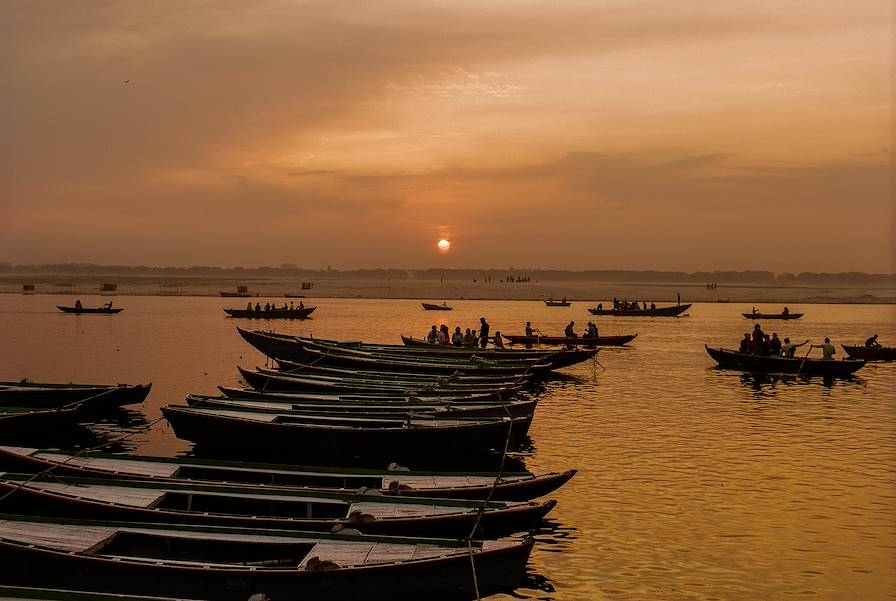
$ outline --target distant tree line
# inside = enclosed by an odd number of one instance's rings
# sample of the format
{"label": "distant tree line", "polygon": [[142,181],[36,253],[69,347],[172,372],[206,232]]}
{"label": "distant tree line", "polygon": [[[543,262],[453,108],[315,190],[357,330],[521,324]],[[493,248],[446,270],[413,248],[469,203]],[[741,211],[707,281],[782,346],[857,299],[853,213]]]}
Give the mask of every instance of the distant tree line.
{"label": "distant tree line", "polygon": [[225,268],[216,266],[166,267],[98,265],[87,263],[69,263],[37,265],[0,262],[0,274],[31,274],[129,276],[202,277],[269,278],[281,277],[314,279],[341,278],[375,279],[380,280],[439,279],[445,281],[477,280],[478,282],[526,279],[531,281],[584,282],[683,283],[704,284],[708,282],[727,284],[806,286],[846,285],[851,286],[896,287],[896,274],[871,274],[859,272],[831,273],[804,272],[799,274],[764,271],[698,271],[694,272],[647,270],[586,270],[582,271],[523,269],[369,269],[346,270],[302,268],[288,263],[278,267],[268,266],[250,268],[238,267]]}

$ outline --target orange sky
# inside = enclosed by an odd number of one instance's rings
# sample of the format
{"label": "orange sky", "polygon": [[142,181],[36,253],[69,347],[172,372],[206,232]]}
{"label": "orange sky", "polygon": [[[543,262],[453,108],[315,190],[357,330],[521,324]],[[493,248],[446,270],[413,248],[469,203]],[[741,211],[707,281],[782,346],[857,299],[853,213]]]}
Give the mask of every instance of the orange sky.
{"label": "orange sky", "polygon": [[[734,2],[600,1],[306,2],[292,1],[145,2],[38,0],[5,4],[0,26],[0,219],[0,261],[44,263],[78,261],[112,264],[252,266],[290,262],[306,267],[531,267],[578,269],[768,269],[776,271],[894,271],[893,151],[893,3],[863,0]],[[451,252],[439,254],[434,245],[441,236],[452,240]]]}

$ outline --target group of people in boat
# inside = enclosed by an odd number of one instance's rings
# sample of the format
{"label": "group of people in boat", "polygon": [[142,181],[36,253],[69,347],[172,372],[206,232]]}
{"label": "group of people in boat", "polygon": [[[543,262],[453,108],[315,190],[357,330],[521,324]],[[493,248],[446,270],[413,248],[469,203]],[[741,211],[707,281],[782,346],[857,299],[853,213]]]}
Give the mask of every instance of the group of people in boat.
{"label": "group of people in boat", "polygon": [[[782,342],[775,331],[769,338],[762,330],[760,324],[755,324],[752,334],[748,332],[744,334],[744,338],[740,341],[739,352],[745,354],[794,358],[797,349],[809,343],[808,339],[801,343],[794,343],[786,336]],[[822,359],[831,360],[836,352],[835,347],[826,336],[822,345],[810,345],[809,349],[820,348],[822,352]]]}
{"label": "group of people in boat", "polygon": [[[79,310],[83,308],[82,302],[78,298],[75,302],[75,308]],[[111,309],[113,304],[112,301],[110,301],[102,306],[105,309]]]}
{"label": "group of people in boat", "polygon": [[[781,314],[786,318],[790,314],[789,309],[786,305],[783,309]],[[757,310],[755,306],[753,306],[751,311],[752,315],[756,315],[760,312]]]}
{"label": "group of people in boat", "polygon": [[253,312],[257,314],[275,312],[304,310],[304,305],[301,300],[296,307],[291,300],[288,304],[284,303],[283,307],[279,307],[272,303],[267,303],[262,307],[257,301],[254,306],[250,301],[245,309],[249,312]]}
{"label": "group of people in boat", "polygon": [[[642,302],[643,310],[638,301],[620,301],[614,297],[613,302],[613,309],[616,310],[627,311],[652,310],[656,309],[656,305],[652,302],[649,307],[645,300]],[[602,303],[597,306],[598,310],[602,310]]]}
{"label": "group of people in boat", "polygon": [[[594,323],[589,321],[585,330],[580,337],[585,338],[597,338],[599,335],[597,325]],[[575,322],[571,320],[564,330],[564,336],[568,338],[579,338],[575,331]]]}
{"label": "group of people in boat", "polygon": [[454,332],[450,332],[446,323],[439,326],[433,324],[431,329],[425,336],[425,340],[430,343],[449,346],[473,348],[485,348],[490,341],[497,348],[504,348],[503,342],[500,332],[496,331],[493,337],[490,336],[490,326],[483,316],[481,317],[479,330],[468,328],[462,332],[460,326],[455,327]]}

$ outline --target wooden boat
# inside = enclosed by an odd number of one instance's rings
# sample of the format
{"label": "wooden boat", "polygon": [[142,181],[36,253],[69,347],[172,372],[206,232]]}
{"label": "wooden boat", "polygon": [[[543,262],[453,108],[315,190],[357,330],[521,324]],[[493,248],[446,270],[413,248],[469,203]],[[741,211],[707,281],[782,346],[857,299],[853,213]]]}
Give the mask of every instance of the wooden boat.
{"label": "wooden boat", "polygon": [[567,307],[571,306],[571,302],[565,299],[558,301],[552,300],[554,299],[550,299],[545,301],[545,305],[549,307]]}
{"label": "wooden boat", "polygon": [[142,403],[149,394],[152,384],[138,385],[119,384],[113,385],[40,383],[24,380],[17,382],[0,382],[0,405],[39,408],[49,408],[60,407],[77,402],[84,402],[83,409],[94,410],[111,409],[127,405]]}
{"label": "wooden boat", "polygon": [[896,347],[872,347],[861,345],[841,345],[845,352],[852,358],[870,361],[896,361]]}
{"label": "wooden boat", "polygon": [[348,416],[401,419],[417,416],[448,418],[459,417],[531,417],[537,405],[537,399],[511,401],[504,403],[481,404],[465,403],[461,404],[437,403],[426,404],[412,401],[401,403],[396,402],[381,404],[346,402],[333,404],[317,403],[302,403],[286,402],[281,399],[257,399],[187,395],[186,400],[188,405],[194,407],[217,408],[274,413],[297,413],[309,415],[339,415]]}
{"label": "wooden boat", "polygon": [[251,295],[248,290],[248,287],[244,285],[239,285],[236,292],[227,291],[223,291],[219,292],[221,297],[236,297],[241,298],[250,297]]}
{"label": "wooden boat", "polygon": [[333,393],[391,393],[395,395],[459,396],[466,394],[484,394],[501,393],[508,396],[524,387],[521,383],[510,384],[506,383],[484,384],[475,386],[443,384],[438,381],[431,382],[421,381],[389,381],[338,379],[310,375],[304,376],[257,368],[255,372],[237,367],[244,381],[257,390],[270,391],[324,392]]}
{"label": "wooden boat", "polygon": [[5,512],[68,517],[119,519],[140,522],[182,523],[291,529],[328,532],[349,527],[366,534],[467,537],[475,529],[476,538],[494,538],[528,530],[536,526],[556,505],[556,501],[488,501],[385,496],[377,492],[339,492],[266,490],[260,487],[169,481],[165,482],[0,473],[0,506]]}
{"label": "wooden boat", "polygon": [[[404,347],[411,347],[404,350],[412,354],[422,352],[424,356],[435,356],[458,357],[473,355],[489,358],[497,358],[520,359],[529,357],[538,358],[549,358],[554,351],[531,349],[485,348],[448,345],[442,345],[410,336],[400,335]],[[388,345],[356,343],[356,347],[365,350],[383,350],[400,354],[403,346],[395,345]]]}
{"label": "wooden boat", "polygon": [[596,338],[578,337],[552,336],[537,336],[511,335],[501,334],[512,344],[539,344],[573,346],[577,345],[586,346],[621,346],[630,342],[636,338],[638,334],[630,335],[608,336],[600,336]]}
{"label": "wooden boat", "polygon": [[175,600],[167,597],[163,597],[109,593],[93,591],[79,591],[33,587],[13,586],[0,584],[0,598],[4,601],[190,601],[185,599]]}
{"label": "wooden boat", "polygon": [[0,445],[0,464],[10,469],[38,472],[50,470],[54,473],[97,478],[108,477],[123,479],[195,481],[210,483],[222,482],[301,490],[358,491],[361,487],[387,494],[395,494],[407,497],[427,497],[508,500],[527,500],[548,494],[563,485],[575,475],[575,470],[534,475],[530,472],[453,472],[410,470],[401,466],[391,469],[337,468],[313,467],[185,457],[170,458],[92,453],[73,455],[62,452]]}
{"label": "wooden boat", "polygon": [[606,309],[588,308],[589,312],[594,315],[603,316],[642,317],[675,317],[688,310],[693,304],[678,305],[663,307],[657,307],[653,309]]}
{"label": "wooden boat", "polygon": [[78,314],[116,314],[122,312],[124,308],[114,308],[106,306],[95,308],[80,307],[56,306],[59,310],[65,313]]}
{"label": "wooden boat", "polygon": [[308,453],[320,455],[322,459],[359,457],[383,459],[387,461],[415,461],[422,457],[441,457],[448,451],[453,456],[481,454],[504,448],[510,429],[517,420],[488,418],[474,420],[414,418],[404,420],[323,418],[290,414],[268,414],[244,411],[216,410],[169,405],[161,408],[177,437],[211,449],[232,449],[235,441],[239,441],[240,448],[259,454],[275,454],[279,457],[298,457]]}
{"label": "wooden boat", "polygon": [[65,430],[74,428],[83,410],[79,404],[61,408],[35,409],[12,406],[0,406],[0,441],[10,442],[14,440],[19,441],[34,438],[46,439]]}
{"label": "wooden boat", "polygon": [[386,383],[390,381],[438,382],[449,382],[459,384],[482,385],[514,385],[524,383],[531,379],[527,377],[509,377],[501,375],[492,375],[472,373],[458,373],[447,376],[443,375],[422,373],[418,370],[408,371],[362,370],[314,365],[279,359],[275,359],[280,372],[286,375],[302,375],[306,374],[334,378],[363,379],[373,379]]}
{"label": "wooden boat", "polygon": [[235,318],[264,319],[305,319],[309,318],[310,314],[315,311],[316,306],[311,307],[299,308],[280,308],[265,310],[263,309],[258,311],[254,310],[229,308],[223,308],[224,312],[229,316]]}
{"label": "wooden boat", "polygon": [[832,377],[841,377],[850,375],[863,367],[867,363],[863,360],[850,359],[836,360],[825,360],[802,357],[784,357],[746,354],[733,350],[705,346],[707,353],[723,368],[729,368],[750,371],[813,375],[820,375]]}
{"label": "wooden boat", "polygon": [[423,302],[421,303],[424,310],[433,311],[448,311],[452,310],[452,307],[448,306],[444,303],[441,305]]}
{"label": "wooden boat", "polygon": [[799,319],[804,316],[804,313],[779,313],[775,314],[755,313],[742,313],[742,316],[748,319],[759,320],[757,319],[768,320],[792,320]]}
{"label": "wooden boat", "polygon": [[475,568],[479,594],[484,596],[511,590],[522,582],[533,539],[476,541],[313,533],[285,530],[187,525],[170,525],[6,515],[0,516],[0,581],[8,584],[33,584],[168,596],[200,597],[217,601],[246,601],[252,594],[263,593],[272,599],[296,599],[296,595],[317,601],[393,601],[397,599],[427,599],[433,601],[467,601],[476,595],[471,565]]}
{"label": "wooden boat", "polygon": [[441,395],[413,394],[391,392],[369,393],[345,392],[312,392],[290,391],[259,390],[249,387],[239,388],[218,386],[218,389],[226,396],[230,398],[243,398],[259,400],[281,399],[287,402],[310,403],[316,402],[323,403],[350,402],[354,401],[387,403],[397,402],[444,403],[455,404],[505,402],[513,396],[501,392],[487,393],[462,393]]}

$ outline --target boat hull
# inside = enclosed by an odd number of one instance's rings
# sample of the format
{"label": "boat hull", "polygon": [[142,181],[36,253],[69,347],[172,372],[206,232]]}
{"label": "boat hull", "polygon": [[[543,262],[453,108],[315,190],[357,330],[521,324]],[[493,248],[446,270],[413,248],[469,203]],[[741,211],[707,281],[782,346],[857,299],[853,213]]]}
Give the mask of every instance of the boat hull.
{"label": "boat hull", "polygon": [[511,335],[501,334],[512,344],[526,344],[531,345],[540,344],[573,346],[577,345],[584,346],[621,346],[630,342],[636,338],[638,334],[632,335],[610,336],[601,336],[596,338],[576,337],[530,336],[520,335]]}
{"label": "boat hull", "polygon": [[804,316],[804,313],[791,313],[785,314],[781,313],[777,314],[747,313],[742,313],[742,316],[748,319],[757,320],[794,320],[799,319]]}
{"label": "boat hull", "polygon": [[149,394],[152,384],[140,385],[79,385],[46,384],[27,382],[0,382],[0,405],[36,408],[55,408],[78,402],[84,402],[84,409],[93,411],[109,409],[143,402]]}
{"label": "boat hull", "polygon": [[434,311],[449,311],[453,308],[445,305],[433,304],[429,303],[422,303],[423,310]]}
{"label": "boat hull", "polygon": [[311,313],[315,311],[316,307],[301,308],[285,309],[281,308],[269,310],[264,310],[254,311],[256,310],[224,308],[224,310],[227,315],[233,318],[260,319],[308,319]]}
{"label": "boat hull", "polygon": [[860,359],[868,361],[896,361],[896,347],[867,347],[863,345],[841,345],[844,350],[851,358]]}
{"label": "boat hull", "polygon": [[121,312],[124,308],[111,308],[107,307],[91,308],[60,306],[56,306],[61,312],[72,314],[116,314]]}
{"label": "boat hull", "polygon": [[664,307],[660,307],[653,309],[631,309],[627,310],[615,309],[603,309],[589,308],[588,310],[592,315],[601,316],[634,317],[675,317],[688,310],[693,304],[683,304],[674,306]]}
{"label": "boat hull", "polygon": [[845,377],[854,373],[865,365],[865,361],[849,359],[839,360],[822,360],[797,357],[791,358],[745,354],[732,350],[711,348],[707,346],[705,351],[718,363],[719,367],[747,371],[812,375],[819,375],[831,377]]}

